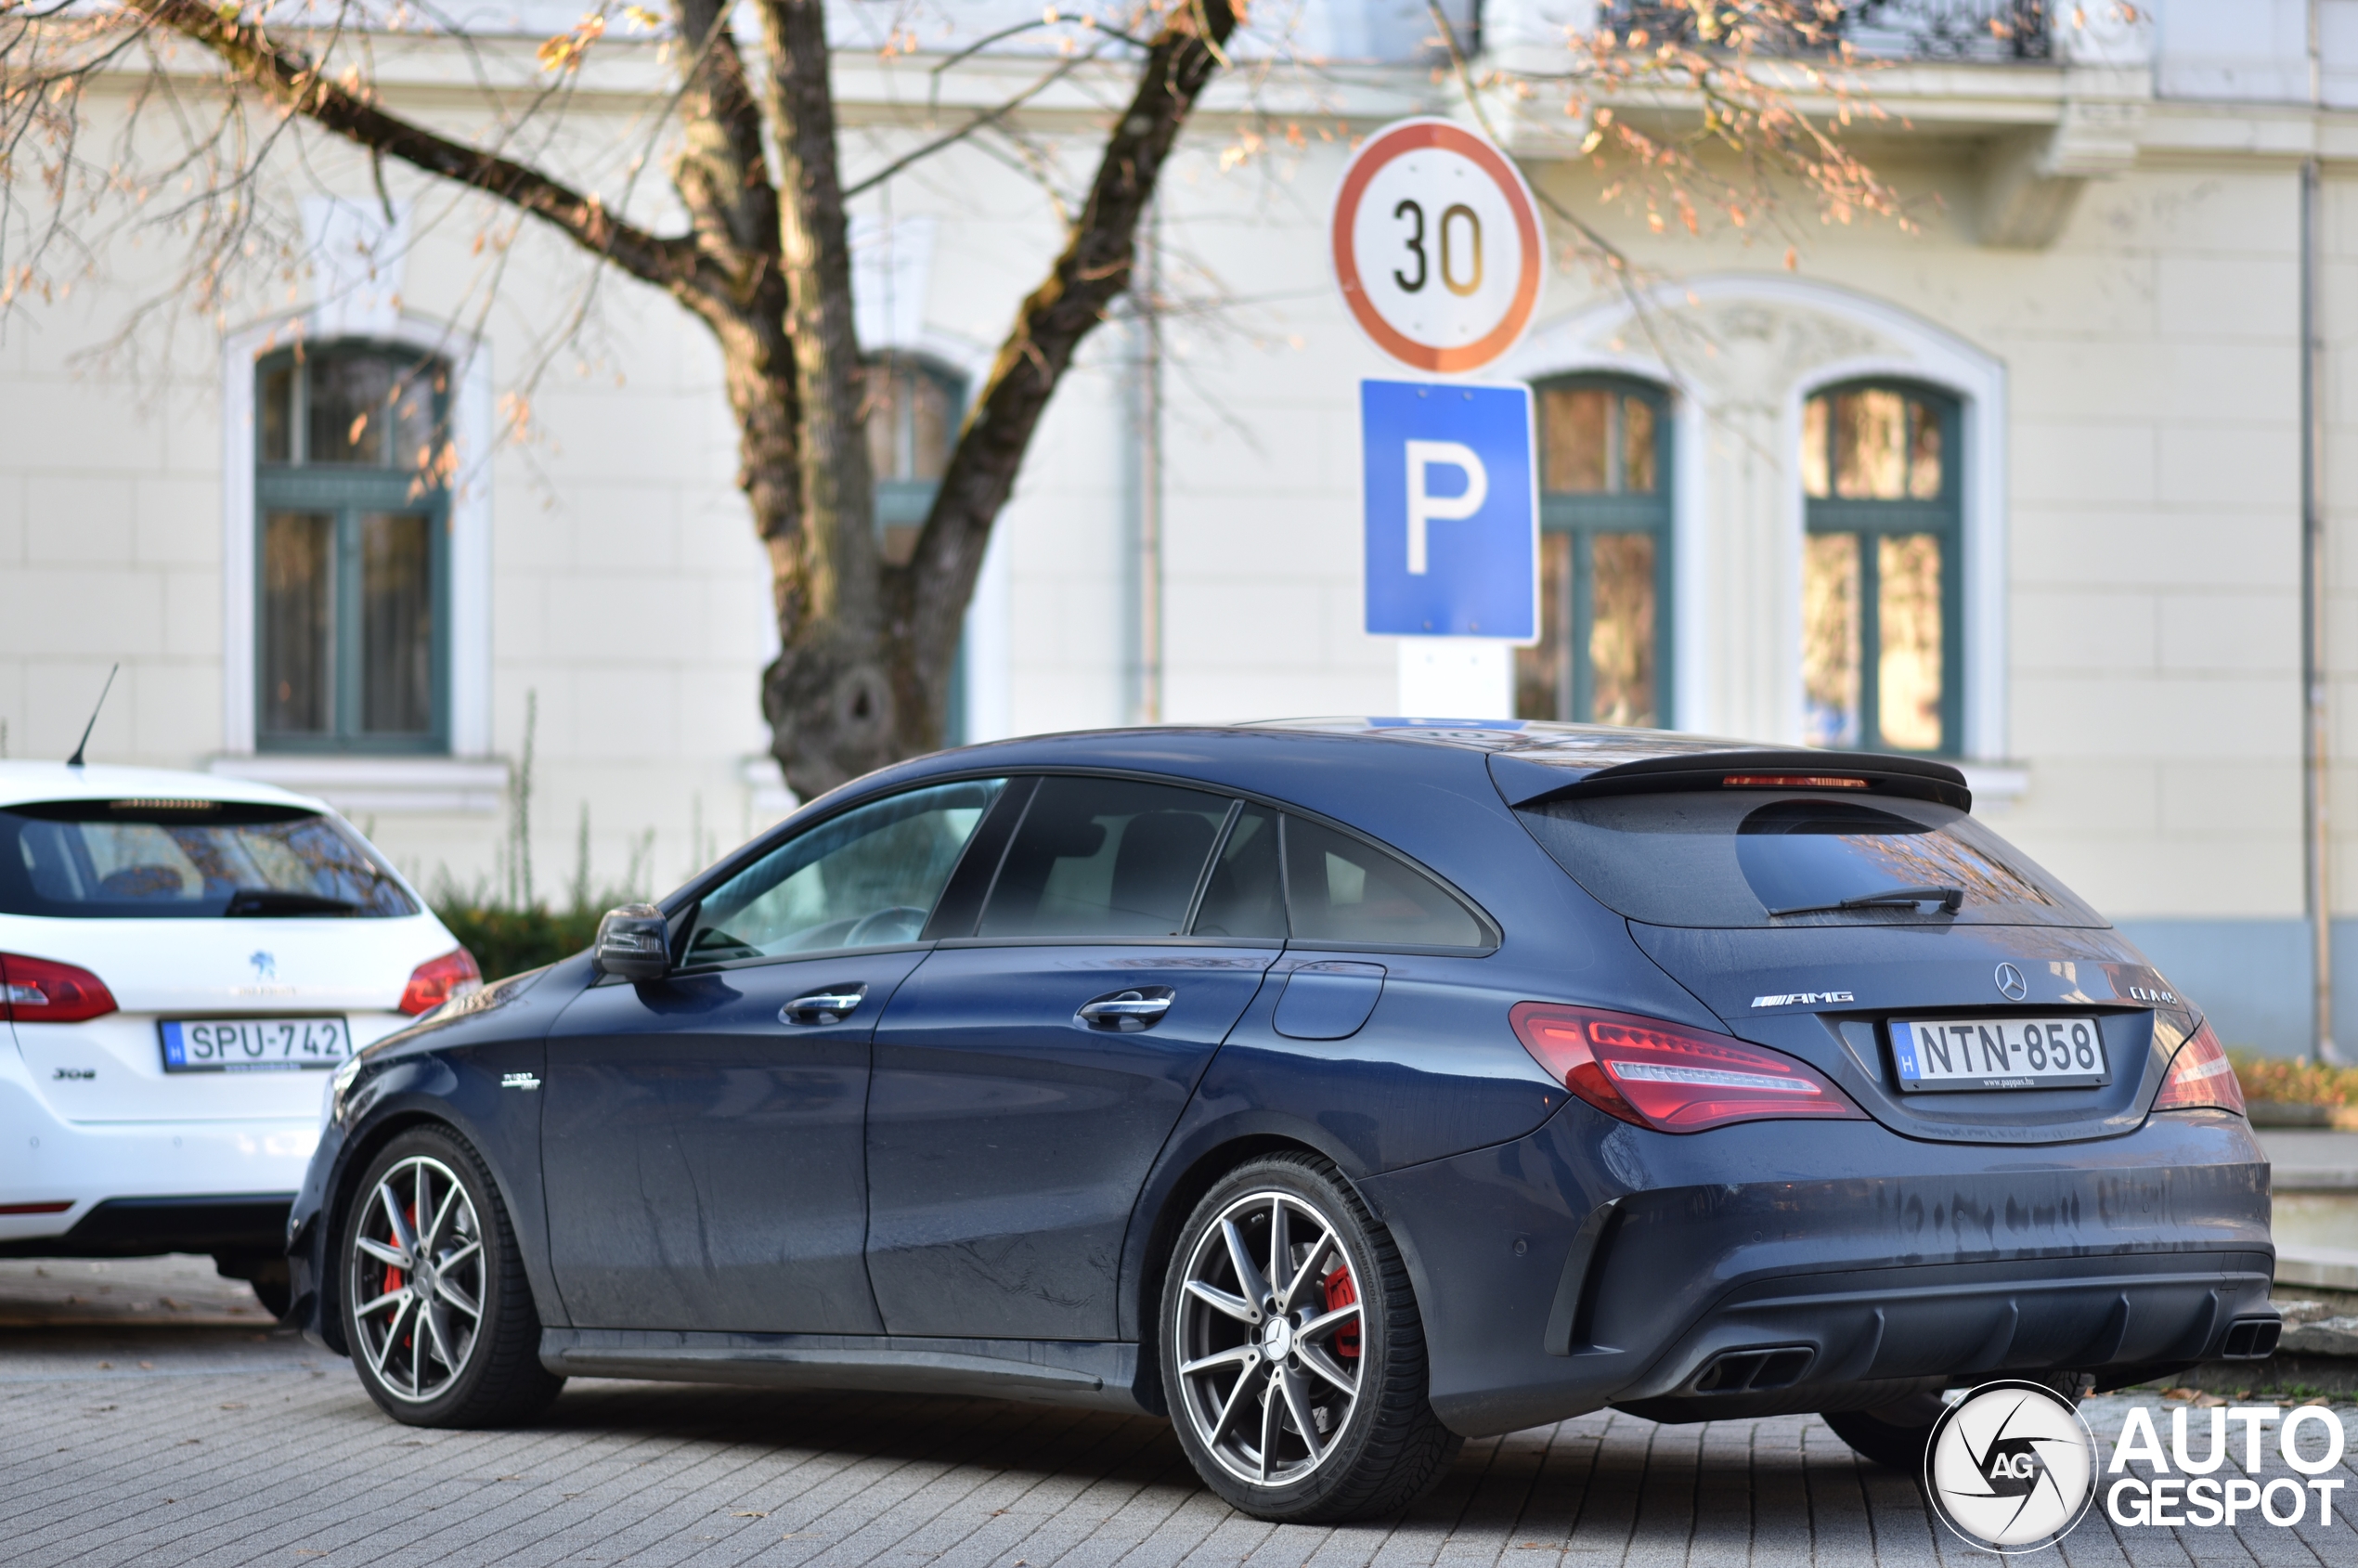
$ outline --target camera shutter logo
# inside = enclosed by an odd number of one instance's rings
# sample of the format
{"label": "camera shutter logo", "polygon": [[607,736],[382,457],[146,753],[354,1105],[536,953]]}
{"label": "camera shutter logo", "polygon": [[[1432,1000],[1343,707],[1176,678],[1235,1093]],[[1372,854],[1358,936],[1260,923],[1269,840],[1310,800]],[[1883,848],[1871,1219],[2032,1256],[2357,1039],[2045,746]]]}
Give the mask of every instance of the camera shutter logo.
{"label": "camera shutter logo", "polygon": [[1943,1415],[1932,1432],[1925,1458],[1925,1488],[1942,1523],[1970,1545],[2006,1555],[2041,1549],[2062,1539],[2084,1518],[2094,1499],[2099,1474],[2095,1441],[2072,1402],[2041,1384],[2002,1380],[1978,1387]]}

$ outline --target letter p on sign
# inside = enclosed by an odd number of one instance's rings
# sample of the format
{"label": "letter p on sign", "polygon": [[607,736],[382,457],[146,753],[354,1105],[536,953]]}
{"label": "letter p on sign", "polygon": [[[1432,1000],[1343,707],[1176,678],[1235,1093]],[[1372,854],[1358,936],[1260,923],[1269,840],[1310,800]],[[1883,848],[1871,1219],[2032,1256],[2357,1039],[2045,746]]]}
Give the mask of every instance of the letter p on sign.
{"label": "letter p on sign", "polygon": [[1363,477],[1366,504],[1366,631],[1377,635],[1488,638],[1527,643],[1536,639],[1538,512],[1529,387],[1370,381],[1362,382]]}
{"label": "letter p on sign", "polygon": [[[1458,441],[1406,440],[1407,573],[1417,576],[1427,575],[1430,520],[1459,521],[1471,517],[1481,511],[1488,491],[1488,471],[1472,448]],[[1465,474],[1465,486],[1459,494],[1445,498],[1432,496],[1428,489],[1428,474],[1432,465],[1452,465]]]}

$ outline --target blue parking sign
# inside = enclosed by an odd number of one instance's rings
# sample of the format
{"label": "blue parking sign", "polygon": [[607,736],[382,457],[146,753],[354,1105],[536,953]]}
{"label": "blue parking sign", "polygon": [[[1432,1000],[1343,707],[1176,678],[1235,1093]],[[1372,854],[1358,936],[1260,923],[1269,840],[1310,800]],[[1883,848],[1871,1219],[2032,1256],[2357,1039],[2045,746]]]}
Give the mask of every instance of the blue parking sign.
{"label": "blue parking sign", "polygon": [[1362,382],[1367,632],[1377,635],[1479,637],[1527,643],[1536,640],[1538,513],[1530,389],[1521,386],[1466,385],[1368,380]]}

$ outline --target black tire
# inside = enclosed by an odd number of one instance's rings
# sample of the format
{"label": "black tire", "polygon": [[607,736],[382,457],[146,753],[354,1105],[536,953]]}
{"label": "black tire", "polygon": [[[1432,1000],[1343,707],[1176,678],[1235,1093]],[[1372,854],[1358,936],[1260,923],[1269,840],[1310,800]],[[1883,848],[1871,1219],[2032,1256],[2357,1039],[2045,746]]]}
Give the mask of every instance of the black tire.
{"label": "black tire", "polygon": [[258,1275],[248,1282],[258,1302],[274,1319],[282,1322],[286,1319],[292,1304],[292,1282],[283,1263],[275,1272]]}
{"label": "black tire", "polygon": [[1925,1393],[1874,1409],[1825,1412],[1820,1419],[1858,1455],[1883,1467],[1915,1477],[1921,1477],[1932,1431],[1947,1406],[1937,1393]]}
{"label": "black tire", "polygon": [[215,1270],[222,1277],[248,1283],[258,1302],[277,1321],[284,1322],[292,1304],[292,1282],[289,1263],[284,1256],[259,1256],[249,1254],[214,1254]]}
{"label": "black tire", "polygon": [[[335,1257],[343,1327],[352,1360],[369,1394],[390,1415],[407,1425],[444,1428],[496,1427],[527,1421],[546,1408],[564,1384],[538,1361],[540,1328],[511,1223],[481,1158],[465,1140],[446,1127],[412,1128],[394,1139],[370,1161],[340,1221]],[[407,1244],[394,1220],[397,1212],[409,1229]]]}
{"label": "black tire", "polygon": [[[1393,1239],[1329,1162],[1304,1152],[1256,1159],[1224,1176],[1197,1205],[1174,1244],[1161,1294],[1159,1339],[1163,1393],[1182,1445],[1204,1484],[1240,1511],[1275,1523],[1324,1523],[1387,1515],[1404,1509],[1438,1484],[1462,1443],[1431,1410],[1424,1336],[1407,1272]],[[1254,1266],[1249,1274],[1236,1254],[1239,1246]],[[1286,1263],[1269,1267],[1281,1242]],[[1290,1270],[1291,1280],[1261,1277]]]}

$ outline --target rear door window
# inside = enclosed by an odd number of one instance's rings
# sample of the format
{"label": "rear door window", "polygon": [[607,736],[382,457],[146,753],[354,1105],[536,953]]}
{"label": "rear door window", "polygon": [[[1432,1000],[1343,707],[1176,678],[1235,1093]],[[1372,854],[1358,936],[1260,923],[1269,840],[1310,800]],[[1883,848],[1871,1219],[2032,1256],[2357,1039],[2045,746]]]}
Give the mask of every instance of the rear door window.
{"label": "rear door window", "polygon": [[1574,797],[1522,808],[1518,813],[1548,853],[1593,896],[1618,914],[1650,924],[1705,927],[1760,927],[1814,924],[1984,924],[2102,927],[2107,923],[2061,883],[1991,830],[1957,808],[1882,795],[1872,801],[1807,794],[1764,798],[1760,792],[1727,790]]}
{"label": "rear door window", "polygon": [[1278,813],[1268,808],[1249,801],[1242,806],[1212,868],[1191,932],[1201,938],[1267,940],[1284,940],[1289,934],[1280,857]]}
{"label": "rear door window", "polygon": [[1041,781],[998,872],[975,935],[983,938],[1103,939],[1172,937],[1184,931],[1199,881],[1231,808],[1230,798],[1209,792],[1125,779],[1051,776]]}

